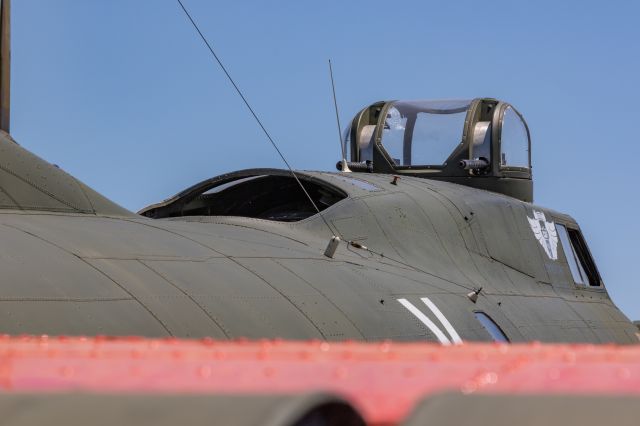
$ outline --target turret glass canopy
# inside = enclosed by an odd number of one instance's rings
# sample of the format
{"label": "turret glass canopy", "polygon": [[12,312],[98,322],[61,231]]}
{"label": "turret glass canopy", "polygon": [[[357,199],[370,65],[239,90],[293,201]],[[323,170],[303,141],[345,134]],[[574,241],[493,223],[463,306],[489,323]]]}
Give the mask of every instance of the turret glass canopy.
{"label": "turret glass canopy", "polygon": [[533,200],[530,154],[531,143],[528,128],[521,114],[507,103],[489,97],[469,100],[425,100],[409,101],[403,100],[377,102],[364,109],[353,119],[345,137],[349,150],[349,166],[352,170],[382,173],[407,174],[426,178],[444,180],[503,193],[527,201]]}
{"label": "turret glass canopy", "polygon": [[397,101],[392,104],[387,111],[382,136],[382,144],[397,166],[428,165],[443,165],[451,153],[462,140],[465,118],[471,102],[467,100],[456,100],[454,101]]}

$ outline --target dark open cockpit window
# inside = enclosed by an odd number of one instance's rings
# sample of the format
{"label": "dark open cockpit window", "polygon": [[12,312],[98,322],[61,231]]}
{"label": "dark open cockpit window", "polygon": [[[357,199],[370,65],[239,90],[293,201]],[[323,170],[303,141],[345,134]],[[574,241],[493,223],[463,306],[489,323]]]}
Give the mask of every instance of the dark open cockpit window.
{"label": "dark open cockpit window", "polygon": [[[317,213],[314,207],[292,175],[262,175],[252,176],[240,175],[236,178],[220,179],[198,185],[178,196],[170,203],[163,206],[153,206],[143,210],[141,214],[154,218],[194,216],[239,216],[286,222],[292,222],[302,220]],[[345,193],[318,180],[314,180],[299,176],[301,182],[317,207],[321,211],[347,197]]]}

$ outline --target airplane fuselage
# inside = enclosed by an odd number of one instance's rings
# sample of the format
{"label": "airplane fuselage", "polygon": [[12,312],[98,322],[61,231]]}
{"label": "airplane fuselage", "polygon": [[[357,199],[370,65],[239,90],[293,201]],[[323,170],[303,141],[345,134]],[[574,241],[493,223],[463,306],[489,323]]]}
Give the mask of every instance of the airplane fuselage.
{"label": "airplane fuselage", "polygon": [[[0,256],[3,284],[0,288],[0,332],[10,334],[179,336],[183,337],[389,340],[455,342],[493,339],[481,316],[488,317],[509,341],[637,342],[635,326],[614,306],[603,285],[575,284],[561,240],[541,236],[541,228],[562,225],[568,229],[579,229],[573,218],[510,197],[451,183],[404,176],[393,185],[391,175],[298,172],[304,182],[314,182],[343,193],[343,198],[321,212],[302,220],[286,222],[248,217],[199,215],[152,219],[125,211],[66,174],[23,149],[5,136],[0,139],[0,188],[4,197],[0,217],[0,237],[5,247]],[[237,176],[288,176],[286,171],[260,169],[238,172]],[[332,259],[323,253],[334,233],[343,240]],[[468,293],[477,291],[475,304]]]}

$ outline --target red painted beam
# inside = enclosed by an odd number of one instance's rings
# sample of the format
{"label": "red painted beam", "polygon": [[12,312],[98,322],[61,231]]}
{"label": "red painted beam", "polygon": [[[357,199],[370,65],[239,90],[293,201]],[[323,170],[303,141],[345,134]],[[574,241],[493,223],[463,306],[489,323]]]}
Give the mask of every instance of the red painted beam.
{"label": "red painted beam", "polygon": [[319,390],[334,392],[349,399],[370,423],[397,423],[408,414],[418,400],[429,394],[449,390],[466,392],[630,394],[640,395],[640,346],[585,345],[499,344],[468,344],[447,347],[425,343],[344,343],[272,341],[231,341],[124,338],[4,337],[0,338],[0,390],[41,392],[78,390],[110,392],[285,393]]}

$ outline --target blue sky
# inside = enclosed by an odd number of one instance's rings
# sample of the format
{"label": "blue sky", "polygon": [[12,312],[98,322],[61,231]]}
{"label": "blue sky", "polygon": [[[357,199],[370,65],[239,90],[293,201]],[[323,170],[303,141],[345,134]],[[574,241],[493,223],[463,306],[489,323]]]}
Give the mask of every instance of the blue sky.
{"label": "blue sky", "polygon": [[[573,215],[579,222],[614,300],[631,319],[640,319],[640,281],[638,277],[640,226],[637,216],[640,206],[636,163],[640,158],[637,124],[640,120],[639,2],[629,1],[596,2],[444,1],[229,1],[183,0],[295,168],[331,170],[340,155],[326,61],[333,59],[342,123],[367,104],[384,99],[497,97],[511,102],[526,116],[532,135],[536,203]],[[12,134],[23,145],[133,211],[165,198],[198,181],[227,171],[252,167],[283,167],[281,162],[199,40],[175,0],[22,0],[13,2]]]}

